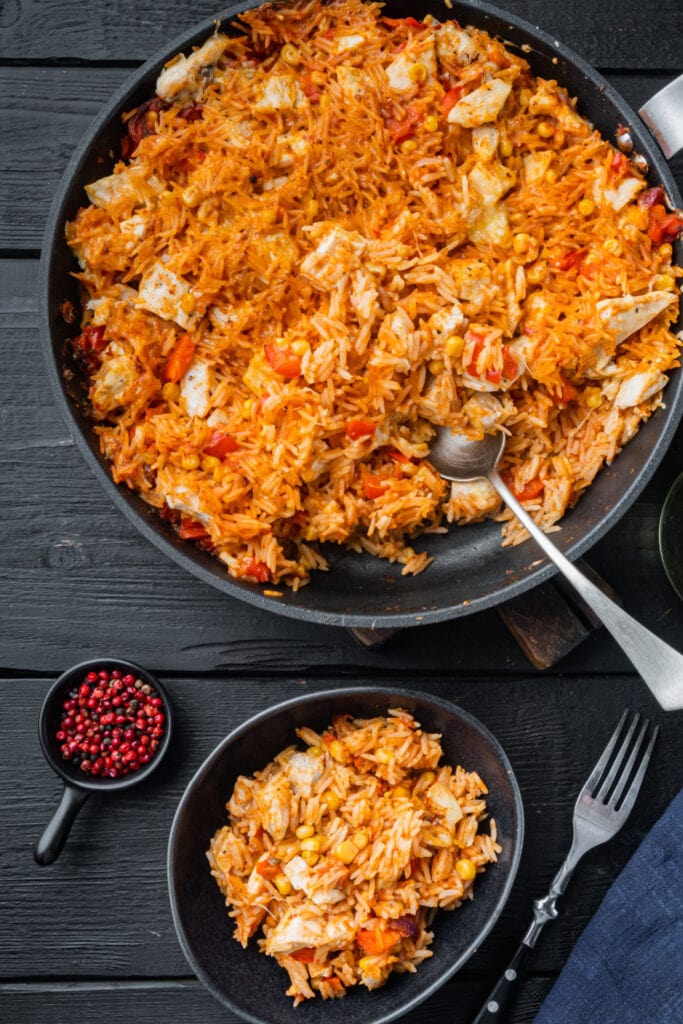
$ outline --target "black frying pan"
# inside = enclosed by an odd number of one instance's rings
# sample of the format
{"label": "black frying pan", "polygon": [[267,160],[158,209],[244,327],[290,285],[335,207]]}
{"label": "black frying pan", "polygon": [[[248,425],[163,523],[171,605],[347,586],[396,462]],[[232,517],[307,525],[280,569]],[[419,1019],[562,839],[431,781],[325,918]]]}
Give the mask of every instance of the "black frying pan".
{"label": "black frying pan", "polygon": [[[452,530],[446,535],[425,537],[415,545],[437,556],[427,571],[416,577],[400,577],[400,569],[380,560],[328,545],[330,572],[314,574],[312,582],[297,593],[286,591],[281,599],[264,598],[258,586],[232,579],[219,561],[182,540],[136,494],[114,484],[85,412],[85,390],[69,355],[67,340],[74,332],[62,319],[61,306],[67,298],[79,309],[78,287],[69,275],[76,265],[64,239],[64,225],[86,201],[83,185],[110,172],[119,149],[121,114],[153,96],[156,77],[168,58],[203,42],[214,29],[213,18],[175,39],[134,74],[112,98],[89,129],[67,167],[49,215],[40,280],[41,325],[49,374],[61,409],[78,446],[109,495],[140,532],[173,560],[209,584],[260,607],[303,620],[354,627],[401,627],[459,617],[498,604],[542,582],[555,572],[531,542],[509,549],[500,548],[500,525],[492,522]],[[579,99],[579,110],[610,140],[620,123],[629,127],[636,149],[649,162],[651,184],[663,184],[672,202],[679,207],[682,200],[662,152],[640,119],[606,81],[574,53],[524,21],[478,0],[453,4],[452,10],[429,0],[389,0],[385,13],[395,16],[454,18],[464,25],[474,24],[516,48],[523,47],[535,75],[556,79]],[[671,441],[683,409],[683,374],[672,372],[665,402],[609,468],[604,469],[577,505],[562,521],[562,530],[553,537],[560,549],[573,560],[585,552],[625,513],[651,477]],[[236,14],[258,5],[249,0],[228,6],[220,16],[225,27]]]}

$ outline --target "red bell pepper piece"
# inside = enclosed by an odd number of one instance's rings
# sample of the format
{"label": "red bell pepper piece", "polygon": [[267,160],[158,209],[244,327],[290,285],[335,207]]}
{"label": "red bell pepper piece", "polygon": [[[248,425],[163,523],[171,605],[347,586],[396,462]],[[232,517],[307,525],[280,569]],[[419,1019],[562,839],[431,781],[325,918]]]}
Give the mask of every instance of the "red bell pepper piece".
{"label": "red bell pepper piece", "polygon": [[375,432],[376,426],[372,421],[360,420],[351,420],[347,422],[345,429],[346,434],[352,442],[363,437],[371,437]]}
{"label": "red bell pepper piece", "polygon": [[189,334],[183,334],[179,338],[163,370],[163,378],[167,381],[172,382],[176,382],[180,381],[190,367],[194,356],[195,349],[195,345]]}
{"label": "red bell pepper piece", "polygon": [[376,499],[382,496],[385,491],[389,486],[389,481],[382,478],[375,474],[363,474],[363,490],[366,498],[371,499]]}
{"label": "red bell pepper piece", "polygon": [[202,524],[190,518],[182,518],[178,533],[182,539],[191,540],[207,539],[209,535]]}
{"label": "red bell pepper piece", "polygon": [[291,957],[299,962],[309,964],[314,962],[316,949],[313,947],[305,947],[294,951],[289,954]]}
{"label": "red bell pepper piece", "polygon": [[219,431],[213,431],[209,444],[205,446],[204,450],[205,454],[218,458],[222,460],[239,450],[239,446],[234,438]]}
{"label": "red bell pepper piece", "polygon": [[262,584],[271,580],[271,574],[268,566],[264,563],[252,558],[246,566],[243,575],[252,577]]}
{"label": "red bell pepper piece", "polygon": [[280,347],[272,343],[265,346],[265,355],[269,364],[274,371],[284,377],[292,379],[298,377],[301,373],[301,359],[298,355],[287,348]]}

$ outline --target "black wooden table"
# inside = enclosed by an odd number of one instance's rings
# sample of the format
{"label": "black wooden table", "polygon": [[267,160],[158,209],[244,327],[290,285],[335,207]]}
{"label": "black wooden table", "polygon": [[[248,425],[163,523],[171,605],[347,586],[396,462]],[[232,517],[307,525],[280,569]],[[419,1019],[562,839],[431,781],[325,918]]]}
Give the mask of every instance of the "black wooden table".
{"label": "black wooden table", "polygon": [[[36,278],[43,226],[53,190],[75,144],[98,108],[135,67],[171,36],[218,9],[213,0],[1,0],[0,5],[0,374],[2,549],[0,736],[0,1019],[18,1024],[87,1024],[103,1018],[115,1024],[144,1020],[206,1024],[230,1019],[192,976],[176,941],[166,895],[165,851],[170,822],[181,792],[196,767],[222,736],[251,713],[293,695],[345,682],[406,683],[450,698],[476,714],[499,737],[517,772],[527,812],[527,835],[519,877],[500,923],[467,967],[408,1020],[466,1024],[526,927],[531,898],[542,893],[569,845],[572,800],[624,706],[644,711],[662,724],[661,736],[637,807],[623,835],[586,858],[562,904],[562,919],[545,933],[510,1021],[529,1022],[610,883],[680,787],[680,716],[664,715],[604,631],[595,633],[550,673],[534,672],[494,611],[401,634],[382,650],[364,651],[346,632],[280,618],[229,599],[186,575],[146,543],[108,501],[82,461],[55,409],[43,367],[36,324]],[[165,767],[140,792],[86,805],[61,860],[46,870],[34,866],[31,848],[56,803],[60,787],[39,753],[36,726],[39,706],[51,678],[76,661],[108,652],[128,657],[160,673],[177,706],[177,741]],[[566,0],[561,4],[510,0],[509,7],[572,46],[606,75],[635,108],[682,69],[680,0]],[[680,431],[661,468],[631,512],[590,552],[588,561],[620,592],[626,607],[669,642],[683,645],[683,607],[664,575],[657,551],[657,523],[664,495],[683,465],[683,437]]]}

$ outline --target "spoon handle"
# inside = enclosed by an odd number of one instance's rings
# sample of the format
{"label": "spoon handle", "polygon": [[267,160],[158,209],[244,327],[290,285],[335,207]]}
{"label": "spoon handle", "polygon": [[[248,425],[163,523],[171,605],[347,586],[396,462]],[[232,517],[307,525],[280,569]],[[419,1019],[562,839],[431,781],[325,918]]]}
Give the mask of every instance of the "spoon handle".
{"label": "spoon handle", "polygon": [[558,550],[549,538],[537,525],[505,484],[495,469],[489,473],[489,480],[514,514],[549,558],[565,576],[603,623],[638,671],[663,709],[674,710],[683,708],[683,656],[624,611],[588,579]]}

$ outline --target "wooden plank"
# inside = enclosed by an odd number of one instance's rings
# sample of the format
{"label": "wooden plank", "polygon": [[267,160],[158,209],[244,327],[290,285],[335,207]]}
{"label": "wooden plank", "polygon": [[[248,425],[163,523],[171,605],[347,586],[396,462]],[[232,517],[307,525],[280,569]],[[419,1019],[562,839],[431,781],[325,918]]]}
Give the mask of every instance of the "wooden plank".
{"label": "wooden plank", "polygon": [[[52,400],[35,327],[36,264],[30,260],[0,261],[0,358],[3,369],[3,449],[0,458],[0,507],[3,519],[1,578],[4,600],[4,627],[0,643],[0,665],[9,670],[58,671],[98,651],[125,654],[151,668],[179,672],[237,671],[348,672],[359,666],[411,675],[420,671],[531,672],[527,662],[493,610],[452,622],[405,631],[379,651],[363,651],[345,630],[301,623],[254,609],[201,583],[175,565],[143,539],[107,499],[74,446]],[[683,461],[683,435],[681,431],[646,492],[615,529],[590,552],[590,561],[607,581],[619,584],[625,607],[671,643],[679,643],[683,631],[683,607],[664,575],[657,548],[657,525],[660,506]],[[601,630],[561,664],[565,672],[626,671],[629,665]],[[628,552],[629,572],[624,572],[624,552]],[[138,609],[145,608],[144,623]]]}
{"label": "wooden plank", "polygon": [[[0,768],[0,817],[4,825],[0,861],[4,900],[0,924],[0,977],[52,980],[57,976],[85,978],[187,976],[188,970],[174,935],[164,878],[165,850],[172,817],[183,789],[200,763],[226,733],[250,716],[286,698],[337,685],[303,678],[241,678],[229,679],[166,679],[177,715],[177,735],[167,761],[144,786],[105,800],[93,796],[83,809],[61,858],[51,867],[39,869],[32,860],[31,849],[58,801],[60,784],[41,757],[37,742],[30,739],[49,680],[31,679],[0,681],[0,718],[4,747]],[[562,902],[560,921],[546,929],[534,960],[535,971],[556,972],[601,901],[609,885],[683,783],[679,753],[680,715],[663,715],[634,677],[603,677],[491,680],[487,682],[464,676],[459,679],[419,679],[418,688],[451,699],[478,716],[500,740],[517,774],[526,810],[526,840],[518,879],[501,920],[468,966],[489,980],[510,955],[527,925],[533,898],[542,894],[563,858],[571,838],[571,810],[576,796],[624,706],[640,710],[663,725],[640,798],[628,826],[613,842],[589,854]],[[361,674],[353,683],[369,683]]]}
{"label": "wooden plank", "polygon": [[[35,59],[144,60],[170,39],[201,21],[219,14],[222,4],[216,0],[196,0],[191,6],[180,0],[167,0],[162,10],[153,0],[115,0],[105,5],[90,5],[87,18],[79,0],[10,0],[1,14],[2,38],[0,57]],[[680,59],[681,8],[677,0],[640,3],[609,0],[593,5],[589,17],[582,0],[569,0],[562,4],[549,5],[542,0],[518,0],[509,6],[514,12],[570,46],[595,66],[615,68],[676,68]]]}
{"label": "wooden plank", "polygon": [[[100,108],[131,71],[123,68],[69,67],[0,67],[0,94],[10,98],[3,113],[3,172],[0,176],[0,251],[36,249],[41,245],[47,212],[61,175],[73,149]],[[630,73],[613,73],[609,79],[636,108],[672,77],[662,74],[635,75]],[[672,165],[683,184],[683,155]]]}
{"label": "wooden plank", "polygon": [[[50,1007],[50,1024],[73,1024],[74,1020],[87,1022],[105,1020],[110,1024],[130,1024],[131,1020],[200,1022],[204,1024],[241,1024],[242,1019],[225,1009],[195,980],[170,982],[130,982],[19,984],[0,985],[0,1000],[9,1020],[16,1024],[45,1024],[45,1005]],[[466,1024],[480,1007],[488,991],[488,981],[460,972],[433,997],[402,1019],[407,1024],[432,1024],[436,1019],[447,1020],[453,1024]],[[517,1003],[506,1017],[506,1024],[531,1024],[542,1001],[554,981],[554,977],[532,975],[523,980]]]}

